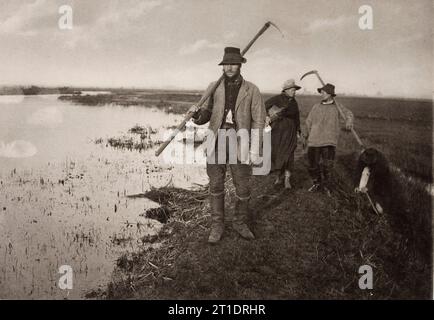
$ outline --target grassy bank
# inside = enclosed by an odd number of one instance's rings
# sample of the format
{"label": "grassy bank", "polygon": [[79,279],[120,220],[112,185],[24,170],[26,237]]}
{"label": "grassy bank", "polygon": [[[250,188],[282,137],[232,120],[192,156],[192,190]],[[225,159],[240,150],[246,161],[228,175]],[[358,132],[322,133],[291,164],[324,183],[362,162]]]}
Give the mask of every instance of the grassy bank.
{"label": "grassy bank", "polygon": [[[227,228],[222,242],[215,246],[209,246],[206,242],[209,230],[209,207],[204,189],[196,192],[169,188],[155,190],[145,195],[162,206],[142,214],[165,223],[162,234],[142,241],[160,242],[162,247],[122,256],[118,261],[118,266],[104,296],[108,298],[174,299],[400,299],[431,298],[432,271],[431,266],[431,196],[425,192],[423,183],[410,183],[398,176],[393,177],[391,195],[394,201],[382,215],[374,214],[363,195],[355,195],[353,177],[359,151],[353,137],[347,133],[342,133],[338,148],[335,187],[332,197],[306,192],[311,183],[306,168],[305,154],[298,148],[294,177],[295,190],[287,191],[273,187],[274,176],[253,177],[251,206],[252,212],[251,225],[257,239],[249,242],[242,239],[230,228],[234,192],[231,180],[227,181]],[[415,177],[426,184],[432,181],[432,107],[429,101],[359,98],[343,97],[339,100],[355,113],[355,128],[367,146],[380,150],[394,167],[400,168],[405,175]],[[100,99],[94,95],[95,105],[114,103],[127,106],[132,104],[162,108],[168,112],[183,113],[200,97],[195,94],[185,96],[173,94],[159,94],[122,97],[118,94]],[[374,290],[359,290],[359,267],[363,265],[370,265],[374,272]],[[317,97],[302,96],[298,98],[303,121]]]}
{"label": "grassy bank", "polygon": [[[169,189],[155,190],[148,196],[163,205],[160,213],[167,220],[161,237],[150,241],[162,241],[162,248],[122,257],[106,293],[108,298],[173,299],[356,299],[400,299],[429,298],[431,270],[420,252],[413,250],[406,239],[392,227],[389,215],[379,216],[371,212],[364,199],[352,193],[352,185],[348,179],[347,162],[352,156],[340,160],[337,167],[339,173],[336,190],[330,199],[322,194],[312,194],[306,191],[310,183],[302,158],[297,161],[294,177],[295,191],[287,191],[272,186],[273,177],[255,177],[253,183],[251,226],[258,239],[249,242],[240,238],[230,227],[231,214],[233,210],[233,184],[228,181],[226,230],[223,240],[217,246],[210,246],[206,243],[209,227],[209,210],[204,191],[190,192],[183,190]],[[366,264],[372,266],[374,271],[374,290],[360,290],[358,286],[358,268]]]}

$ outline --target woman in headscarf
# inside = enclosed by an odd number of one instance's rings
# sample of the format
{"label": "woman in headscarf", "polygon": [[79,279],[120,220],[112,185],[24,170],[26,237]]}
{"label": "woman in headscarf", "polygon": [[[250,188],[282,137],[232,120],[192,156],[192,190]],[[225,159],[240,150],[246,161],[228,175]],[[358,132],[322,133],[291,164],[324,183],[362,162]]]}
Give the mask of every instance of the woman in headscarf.
{"label": "woman in headscarf", "polygon": [[296,91],[302,88],[295,84],[295,80],[291,79],[284,82],[281,94],[272,97],[265,102],[268,117],[267,120],[271,127],[271,171],[277,172],[277,177],[275,184],[280,184],[283,182],[286,189],[292,189],[290,179],[294,164],[294,154],[297,144],[297,138],[300,134],[300,121],[298,104],[295,98]]}

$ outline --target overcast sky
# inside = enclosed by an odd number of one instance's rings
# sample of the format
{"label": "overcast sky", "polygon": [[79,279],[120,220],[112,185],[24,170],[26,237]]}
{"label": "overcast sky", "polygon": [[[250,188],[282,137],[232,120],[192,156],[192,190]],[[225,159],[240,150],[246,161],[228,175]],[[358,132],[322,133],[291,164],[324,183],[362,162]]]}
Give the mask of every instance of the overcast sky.
{"label": "overcast sky", "polygon": [[[210,81],[216,80],[221,74],[220,62],[224,46],[235,46],[243,48],[268,19],[278,25],[284,34],[284,39],[273,27],[264,33],[245,56],[248,60],[242,69],[243,76],[265,92],[279,91],[281,83],[288,78],[299,79],[304,72],[317,68],[325,81],[335,83],[338,93],[375,95],[380,93],[384,95],[431,98],[433,89],[432,26],[433,1],[429,0],[406,1],[402,0],[186,0],[179,1],[165,0],[75,0],[30,0],[26,1],[0,0],[0,85],[52,85],[204,89]],[[359,25],[359,7],[366,4],[373,6],[374,30],[360,30]],[[73,30],[59,30],[59,6],[67,4],[73,8]],[[318,85],[317,80],[312,77],[300,83],[307,90],[313,92]]]}

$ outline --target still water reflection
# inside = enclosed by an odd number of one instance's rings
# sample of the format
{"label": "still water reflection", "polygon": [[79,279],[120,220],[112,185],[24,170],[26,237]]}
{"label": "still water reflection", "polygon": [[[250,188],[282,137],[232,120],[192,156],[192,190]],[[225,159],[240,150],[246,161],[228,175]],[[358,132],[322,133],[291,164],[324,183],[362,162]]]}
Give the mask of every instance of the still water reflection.
{"label": "still water reflection", "polygon": [[[156,234],[162,226],[159,222],[140,216],[147,209],[158,205],[144,198],[127,196],[145,192],[151,187],[163,186],[170,181],[176,186],[189,188],[206,182],[204,167],[186,167],[163,164],[153,155],[154,149],[142,152],[115,150],[103,144],[94,144],[96,139],[122,135],[136,124],[151,126],[161,135],[165,128],[180,121],[180,116],[165,113],[154,108],[109,106],[99,107],[78,106],[58,101],[55,95],[42,96],[0,96],[0,298],[27,298],[36,299],[57,298],[82,298],[87,291],[103,286],[108,282],[116,260],[120,254],[148,245],[141,242],[142,236]],[[70,265],[74,271],[73,290],[59,290],[58,281],[61,276],[58,272],[61,265]]]}

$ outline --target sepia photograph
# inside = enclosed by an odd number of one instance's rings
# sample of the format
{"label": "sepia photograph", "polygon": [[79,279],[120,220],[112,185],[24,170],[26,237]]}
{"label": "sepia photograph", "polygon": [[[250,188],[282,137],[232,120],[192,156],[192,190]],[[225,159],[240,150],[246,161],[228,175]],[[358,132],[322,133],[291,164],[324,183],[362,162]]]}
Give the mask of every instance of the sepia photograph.
{"label": "sepia photograph", "polygon": [[[433,300],[432,198],[433,194],[433,1],[429,0],[191,0],[0,0],[0,300],[172,300],[163,313],[174,316],[239,315],[270,316],[270,309],[257,301],[322,300]],[[208,306],[193,303],[211,300]]]}

